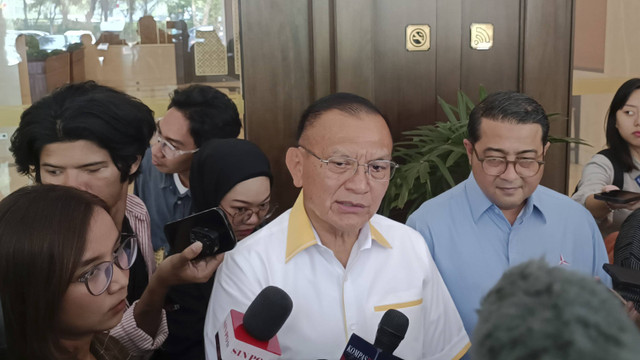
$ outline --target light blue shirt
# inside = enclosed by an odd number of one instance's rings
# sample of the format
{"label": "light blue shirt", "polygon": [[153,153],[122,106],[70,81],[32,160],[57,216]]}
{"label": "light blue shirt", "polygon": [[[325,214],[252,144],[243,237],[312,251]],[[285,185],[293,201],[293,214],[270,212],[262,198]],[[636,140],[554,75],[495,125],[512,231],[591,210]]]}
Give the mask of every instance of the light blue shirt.
{"label": "light blue shirt", "polygon": [[477,310],[484,295],[493,287],[508,268],[531,259],[543,258],[551,265],[557,265],[580,272],[589,276],[598,276],[610,288],[611,280],[601,267],[608,259],[603,239],[591,214],[582,206],[568,197],[540,185],[529,198],[513,225],[508,222],[501,210],[486,197],[471,174],[468,179],[446,192],[426,202],[408,218],[407,225],[419,231],[425,239],[435,262],[448,288],[470,337],[477,322]]}

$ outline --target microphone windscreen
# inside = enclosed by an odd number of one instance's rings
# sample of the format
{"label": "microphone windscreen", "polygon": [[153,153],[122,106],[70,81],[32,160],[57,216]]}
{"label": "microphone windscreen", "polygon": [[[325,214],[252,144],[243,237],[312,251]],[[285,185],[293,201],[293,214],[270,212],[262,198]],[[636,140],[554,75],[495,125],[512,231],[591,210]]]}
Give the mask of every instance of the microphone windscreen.
{"label": "microphone windscreen", "polygon": [[293,305],[290,296],[283,290],[275,286],[268,286],[261,291],[250,305],[244,315],[243,321],[243,325],[248,334],[254,338],[261,341],[267,341],[275,336],[289,316],[292,310]]}
{"label": "microphone windscreen", "polygon": [[374,343],[374,346],[386,353],[391,354],[394,352],[404,338],[409,325],[409,321],[408,317],[398,310],[393,309],[389,309],[384,314],[379,324]]}

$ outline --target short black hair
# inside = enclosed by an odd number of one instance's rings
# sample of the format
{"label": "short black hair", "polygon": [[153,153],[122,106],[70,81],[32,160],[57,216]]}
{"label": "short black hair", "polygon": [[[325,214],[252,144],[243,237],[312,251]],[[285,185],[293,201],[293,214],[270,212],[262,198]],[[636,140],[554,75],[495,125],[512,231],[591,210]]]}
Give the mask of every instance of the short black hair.
{"label": "short black hair", "polygon": [[480,127],[482,118],[488,119],[494,121],[518,124],[539,124],[542,129],[542,141],[543,147],[548,142],[549,126],[549,120],[542,106],[532,98],[525,94],[511,91],[497,92],[489,95],[483,101],[476,105],[469,115],[468,128],[468,138],[471,143],[477,143],[480,139]]}
{"label": "short black hair", "polygon": [[65,85],[35,103],[22,113],[19,125],[12,137],[10,149],[14,157],[18,172],[24,175],[35,175],[36,182],[41,183],[39,164],[41,152],[46,145],[54,143],[87,140],[106,150],[121,174],[120,182],[133,181],[138,171],[130,175],[131,166],[143,156],[155,131],[154,112],[138,99],[112,88],[89,81],[81,83]]}
{"label": "short black hair", "polygon": [[200,147],[203,143],[211,139],[220,138],[234,138],[238,137],[242,125],[236,105],[229,97],[220,91],[212,87],[198,84],[194,84],[182,89],[176,89],[171,96],[171,100],[168,109],[175,108],[187,119],[190,125],[190,133],[195,143],[196,147]]}
{"label": "short black hair", "polygon": [[607,144],[618,161],[622,166],[624,172],[628,172],[636,168],[628,144],[621,136],[617,128],[617,111],[624,107],[629,98],[634,91],[640,89],[640,78],[632,78],[623,83],[614,95],[607,113],[606,128],[606,136]]}
{"label": "short black hair", "polygon": [[334,109],[349,114],[355,115],[361,113],[377,114],[381,116],[388,125],[388,119],[382,114],[380,110],[368,100],[360,96],[349,93],[334,93],[317,100],[310,105],[303,113],[300,119],[297,131],[297,141],[299,141],[305,129],[324,113]]}

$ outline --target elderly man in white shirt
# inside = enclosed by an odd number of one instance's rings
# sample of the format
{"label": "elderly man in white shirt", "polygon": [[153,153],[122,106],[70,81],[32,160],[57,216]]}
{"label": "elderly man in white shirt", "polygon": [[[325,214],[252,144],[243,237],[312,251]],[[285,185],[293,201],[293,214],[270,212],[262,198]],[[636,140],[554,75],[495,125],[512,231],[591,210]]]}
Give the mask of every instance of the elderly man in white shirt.
{"label": "elderly man in white shirt", "polygon": [[278,334],[283,359],[336,359],[340,357],[350,336],[355,333],[373,344],[378,323],[386,309],[398,309],[410,319],[407,335],[393,355],[408,359],[458,359],[468,351],[470,343],[454,304],[420,234],[406,226],[376,214],[396,165],[391,159],[392,141],[387,122],[376,107],[367,100],[353,94],[339,93],[318,100],[303,113],[298,130],[298,146],[288,149],[286,163],[297,187],[303,188],[294,206],[261,230],[246,239],[227,255],[218,271],[208,309],[205,330],[207,359],[216,359],[215,335],[231,308],[243,312],[264,287],[274,285],[283,289],[291,296],[294,305],[291,315]]}

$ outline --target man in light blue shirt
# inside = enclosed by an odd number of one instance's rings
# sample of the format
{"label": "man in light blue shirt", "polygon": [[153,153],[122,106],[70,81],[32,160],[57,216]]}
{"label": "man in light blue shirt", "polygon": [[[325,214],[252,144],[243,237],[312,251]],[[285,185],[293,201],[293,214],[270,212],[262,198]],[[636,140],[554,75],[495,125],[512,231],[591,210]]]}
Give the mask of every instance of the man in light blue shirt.
{"label": "man in light blue shirt", "polygon": [[471,112],[468,127],[469,137],[463,141],[473,170],[468,179],[443,194],[426,202],[408,218],[407,224],[417,230],[423,235],[460,314],[467,332],[471,336],[477,321],[477,311],[481,299],[496,283],[507,268],[532,259],[543,258],[551,265],[561,266],[592,276],[599,276],[605,284],[610,285],[610,278],[602,269],[603,263],[607,262],[607,253],[597,225],[589,212],[566,196],[539,185],[544,169],[544,157],[549,146],[548,137],[549,122],[543,108],[534,100],[523,94],[511,92],[491,94]]}

